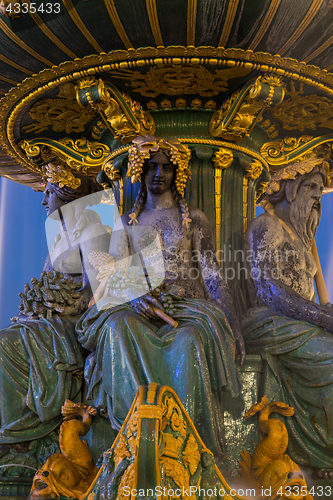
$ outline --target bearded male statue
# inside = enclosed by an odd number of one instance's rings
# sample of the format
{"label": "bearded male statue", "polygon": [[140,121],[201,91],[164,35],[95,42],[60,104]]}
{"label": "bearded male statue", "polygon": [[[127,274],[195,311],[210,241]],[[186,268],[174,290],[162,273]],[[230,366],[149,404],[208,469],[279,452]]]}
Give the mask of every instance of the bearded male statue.
{"label": "bearded male statue", "polygon": [[263,393],[271,400],[281,400],[295,408],[295,418],[285,420],[289,435],[289,445],[288,452],[297,463],[317,468],[319,477],[333,477],[333,309],[324,305],[316,304],[313,279],[317,270],[311,247],[321,216],[321,198],[324,187],[328,182],[328,164],[319,158],[311,158],[285,167],[275,174],[266,189],[266,195],[262,204],[266,212],[251,222],[246,234],[246,254],[251,263],[248,284],[253,307],[248,311],[243,323],[243,333],[248,353],[261,355],[267,361],[263,381]]}

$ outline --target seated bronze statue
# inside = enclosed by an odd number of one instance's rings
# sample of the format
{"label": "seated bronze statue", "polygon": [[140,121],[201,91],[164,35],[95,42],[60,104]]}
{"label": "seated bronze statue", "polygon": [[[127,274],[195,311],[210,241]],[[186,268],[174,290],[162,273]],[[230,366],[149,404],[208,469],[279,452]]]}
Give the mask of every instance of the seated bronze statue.
{"label": "seated bronze statue", "polygon": [[319,158],[309,158],[298,163],[285,167],[275,174],[268,185],[263,203],[266,212],[251,222],[246,234],[246,250],[251,257],[251,271],[248,282],[253,308],[249,310],[243,324],[243,333],[248,353],[259,353],[267,362],[263,383],[263,393],[271,400],[281,400],[295,409],[295,417],[285,421],[289,435],[289,454],[297,463],[317,468],[333,470],[333,310],[329,305],[316,304],[313,279],[317,270],[311,247],[321,216],[321,198],[324,187],[328,181],[328,164]]}
{"label": "seated bronze statue", "polygon": [[223,416],[221,402],[221,390],[227,390],[231,397],[237,396],[241,389],[235,356],[237,346],[243,360],[244,347],[232,300],[216,260],[212,232],[206,217],[200,210],[188,206],[183,196],[186,180],[190,173],[189,168],[190,150],[179,142],[146,136],[137,138],[129,152],[128,174],[133,182],[141,181],[139,192],[133,208],[118,219],[112,234],[109,252],[118,266],[131,266],[131,259],[139,254],[144,267],[148,247],[150,248],[149,263],[154,266],[153,245],[159,247],[165,275],[163,286],[184,290],[181,298],[175,301],[171,316],[178,323],[176,327],[166,324],[156,312],[165,309],[153,290],[141,295],[129,284],[122,293],[123,303],[114,306],[114,296],[103,300],[103,307],[97,303],[84,314],[76,325],[80,343],[93,353],[87,359],[85,370],[89,405],[106,408],[113,427],[119,429],[129,410],[139,385],[147,385],[154,382],[174,389],[187,410],[206,446],[213,451],[217,459],[222,457],[222,436]]}
{"label": "seated bronze statue", "polygon": [[99,191],[103,188],[87,176],[71,173],[60,165],[49,164],[46,169],[47,184],[43,201],[48,216],[55,217],[60,209],[60,232],[47,259],[40,279],[33,278],[20,295],[21,299],[20,312],[14,323],[0,331],[0,444],[4,445],[37,439],[47,434],[61,423],[61,407],[67,398],[74,399],[81,389],[84,360],[81,347],[77,340],[75,325],[79,317],[87,308],[92,292],[87,276],[88,254],[94,250],[107,250],[110,236],[96,212],[84,208],[91,202],[91,195]]}

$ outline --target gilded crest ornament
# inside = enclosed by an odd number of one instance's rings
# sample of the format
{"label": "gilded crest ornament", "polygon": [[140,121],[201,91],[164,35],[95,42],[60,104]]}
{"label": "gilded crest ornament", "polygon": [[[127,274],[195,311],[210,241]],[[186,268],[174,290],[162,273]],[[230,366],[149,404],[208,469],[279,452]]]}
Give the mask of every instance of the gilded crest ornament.
{"label": "gilded crest ornament", "polygon": [[51,183],[55,184],[59,184],[59,187],[62,188],[65,186],[69,187],[73,189],[77,189],[81,184],[81,179],[75,177],[71,171],[63,166],[58,164],[50,163],[43,168],[44,177],[45,181]]}
{"label": "gilded crest ornament", "polygon": [[128,84],[132,87],[134,91],[146,97],[155,98],[161,94],[178,96],[198,94],[203,97],[208,97],[217,95],[228,90],[228,81],[233,78],[247,75],[250,71],[246,68],[237,66],[232,68],[218,69],[213,72],[209,71],[205,66],[197,64],[170,64],[162,67],[156,66],[150,68],[146,74],[136,71],[125,70],[117,72],[117,77],[124,80],[131,80]]}
{"label": "gilded crest ornament", "polygon": [[297,91],[293,82],[289,83],[291,89],[288,93],[288,98],[283,102],[272,109],[272,115],[277,119],[282,122],[282,125],[285,130],[297,130],[302,132],[306,129],[316,130],[317,127],[333,129],[333,101],[328,97],[315,94],[308,95],[304,93],[302,83]]}

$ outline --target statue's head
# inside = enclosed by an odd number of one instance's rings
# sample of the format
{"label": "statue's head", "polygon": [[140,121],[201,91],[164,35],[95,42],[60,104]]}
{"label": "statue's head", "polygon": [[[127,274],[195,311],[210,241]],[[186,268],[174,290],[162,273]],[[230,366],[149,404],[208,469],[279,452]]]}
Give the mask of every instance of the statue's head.
{"label": "statue's head", "polygon": [[143,167],[143,172],[142,181],[146,187],[146,189],[154,194],[162,194],[169,189],[173,188],[175,186],[176,168],[170,160],[170,156],[167,151],[159,151],[151,155],[149,159],[145,160]]}
{"label": "statue's head", "polygon": [[[81,199],[99,191],[104,190],[102,186],[94,181],[91,177],[75,172],[71,171],[63,165],[58,163],[50,163],[43,168],[44,173],[44,177],[47,183],[44,191],[45,195],[42,202],[46,209],[48,217],[62,206],[75,200]],[[81,209],[90,204],[88,198],[86,198],[86,203],[80,203],[80,207]]]}
{"label": "statue's head", "polygon": [[324,186],[329,184],[328,168],[328,164],[319,158],[310,158],[301,162],[285,167],[275,174],[266,189],[266,196],[262,204],[266,211],[270,211],[278,205],[288,211],[289,220],[293,226],[295,231],[306,246],[311,245],[321,218],[321,198]]}
{"label": "statue's head", "polygon": [[137,224],[139,216],[144,207],[147,195],[147,190],[155,194],[161,194],[170,188],[175,199],[179,203],[183,219],[183,224],[187,227],[190,221],[188,207],[184,198],[184,194],[187,178],[191,178],[191,173],[189,169],[189,162],[191,155],[189,148],[185,146],[175,139],[160,139],[147,135],[133,139],[133,145],[129,150],[129,159],[127,176],[131,178],[132,183],[140,181],[141,183],[138,196],[130,216],[130,223]]}

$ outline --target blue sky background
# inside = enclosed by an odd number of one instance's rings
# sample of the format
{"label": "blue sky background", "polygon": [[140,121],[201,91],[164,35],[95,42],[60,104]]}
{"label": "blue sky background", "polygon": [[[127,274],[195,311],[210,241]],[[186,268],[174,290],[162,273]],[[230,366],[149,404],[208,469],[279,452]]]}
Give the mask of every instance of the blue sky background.
{"label": "blue sky background", "polygon": [[[18,293],[23,291],[25,283],[29,282],[32,277],[40,275],[48,252],[45,231],[46,214],[45,209],[41,204],[44,194],[35,192],[30,188],[0,177],[0,328],[4,327],[10,323],[10,318],[18,313],[19,300]],[[321,221],[316,237],[317,245],[328,292],[329,300],[333,302],[333,233],[331,229],[333,209],[333,194],[325,194],[322,199],[323,213]],[[113,216],[112,207],[102,204],[98,210],[104,224],[113,225]],[[56,222],[56,226],[55,231],[59,226]]]}

